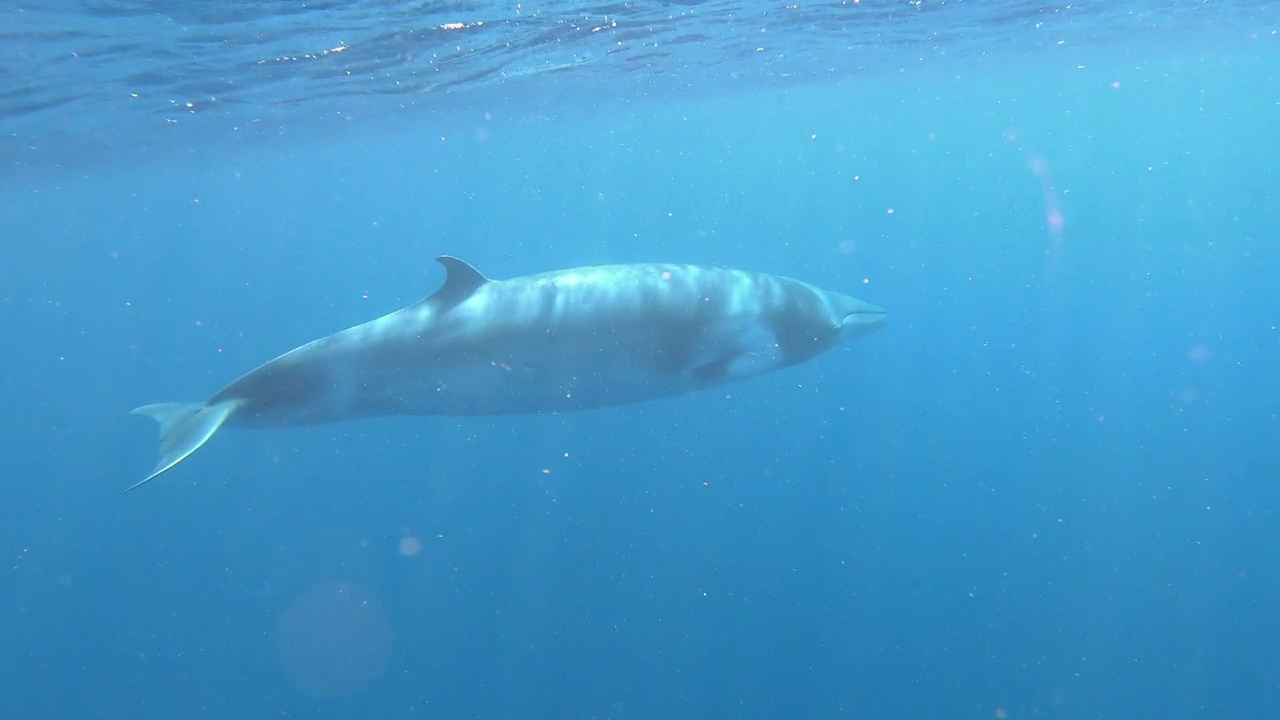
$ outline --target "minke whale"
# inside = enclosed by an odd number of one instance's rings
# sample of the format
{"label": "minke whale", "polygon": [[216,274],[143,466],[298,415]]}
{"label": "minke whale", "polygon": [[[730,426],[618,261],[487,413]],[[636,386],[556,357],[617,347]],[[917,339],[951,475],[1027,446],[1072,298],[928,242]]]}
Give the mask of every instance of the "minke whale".
{"label": "minke whale", "polygon": [[680,264],[638,264],[580,267],[503,280],[490,279],[456,256],[440,256],[446,275],[442,287],[425,299],[384,316],[302,345],[252,370],[202,402],[150,404],[131,411],[160,423],[160,457],[151,474],[127,490],[134,490],[173,468],[205,444],[220,428],[301,426],[388,415],[489,415],[566,412],[623,405],[693,392],[805,362],[844,342],[877,330],[885,321],[885,310],[865,302],[782,276]]}

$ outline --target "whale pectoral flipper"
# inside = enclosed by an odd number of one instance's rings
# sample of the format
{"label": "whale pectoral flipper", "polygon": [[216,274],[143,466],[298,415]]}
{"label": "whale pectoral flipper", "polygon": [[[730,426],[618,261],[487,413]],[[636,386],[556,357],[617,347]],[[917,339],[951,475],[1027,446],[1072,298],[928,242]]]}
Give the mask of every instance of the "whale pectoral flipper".
{"label": "whale pectoral flipper", "polygon": [[725,378],[734,362],[738,359],[741,354],[735,350],[726,352],[708,362],[689,369],[689,374],[704,384],[710,385],[719,382]]}
{"label": "whale pectoral flipper", "polygon": [[145,484],[175,466],[198,449],[210,439],[240,405],[241,400],[228,400],[210,406],[203,403],[157,403],[136,408],[130,414],[150,416],[160,422],[160,455],[157,465],[147,477],[125,490],[131,491]]}

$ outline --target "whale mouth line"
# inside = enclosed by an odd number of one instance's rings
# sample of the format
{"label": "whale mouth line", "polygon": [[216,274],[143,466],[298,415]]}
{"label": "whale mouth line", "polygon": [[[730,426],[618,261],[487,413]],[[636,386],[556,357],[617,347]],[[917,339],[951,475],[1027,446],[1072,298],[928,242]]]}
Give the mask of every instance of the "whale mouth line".
{"label": "whale mouth line", "polygon": [[845,314],[838,329],[841,334],[850,339],[877,331],[887,324],[887,312],[881,308],[874,306],[865,306]]}

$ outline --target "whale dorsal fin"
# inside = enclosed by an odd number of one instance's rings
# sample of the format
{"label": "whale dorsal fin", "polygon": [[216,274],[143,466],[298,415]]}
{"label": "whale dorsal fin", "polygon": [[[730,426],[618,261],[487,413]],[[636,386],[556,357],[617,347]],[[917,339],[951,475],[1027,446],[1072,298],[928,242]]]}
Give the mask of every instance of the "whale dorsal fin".
{"label": "whale dorsal fin", "polygon": [[490,280],[473,266],[457,257],[442,255],[435,259],[445,268],[446,277],[441,287],[434,293],[422,301],[435,304],[442,309],[448,309],[464,301]]}

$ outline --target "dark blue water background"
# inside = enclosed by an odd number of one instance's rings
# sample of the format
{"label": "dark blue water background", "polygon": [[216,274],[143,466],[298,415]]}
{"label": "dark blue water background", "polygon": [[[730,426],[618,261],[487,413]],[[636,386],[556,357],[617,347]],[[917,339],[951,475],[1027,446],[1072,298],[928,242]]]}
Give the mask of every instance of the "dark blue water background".
{"label": "dark blue water background", "polygon": [[[606,8],[393,8],[373,3],[225,3],[225,16],[141,3],[16,3],[8,8],[0,118],[0,398],[0,716],[7,718],[1263,718],[1280,711],[1280,419],[1280,243],[1280,47],[1275,3],[1083,3],[1079,5],[863,2],[819,7],[718,3]],[[386,419],[299,430],[225,432],[167,477],[124,497],[155,460],[155,426],[126,412],[146,402],[202,399],[244,371],[295,345],[409,304],[436,289],[436,254],[457,254],[497,278],[589,263],[670,260],[769,270],[849,292],[890,310],[886,330],[796,369],[698,396],[583,415],[488,419]]]}

